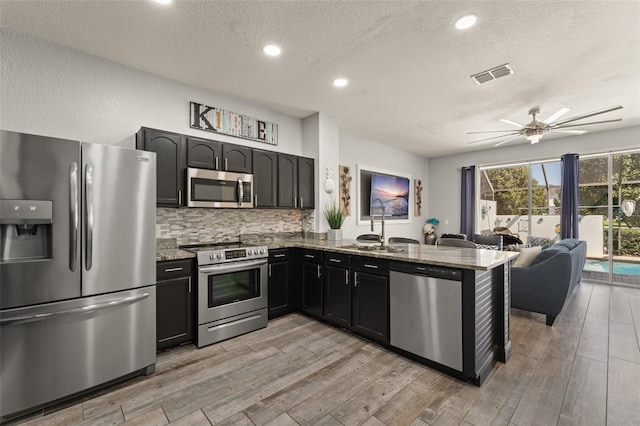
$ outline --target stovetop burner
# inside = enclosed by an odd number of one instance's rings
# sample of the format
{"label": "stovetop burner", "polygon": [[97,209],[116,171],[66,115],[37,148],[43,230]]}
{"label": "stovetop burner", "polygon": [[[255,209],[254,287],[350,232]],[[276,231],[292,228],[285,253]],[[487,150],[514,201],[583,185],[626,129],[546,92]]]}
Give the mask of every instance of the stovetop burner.
{"label": "stovetop burner", "polygon": [[194,244],[182,245],[178,247],[182,249],[196,253],[195,252],[206,250],[222,250],[227,249],[244,248],[253,247],[256,245],[250,244],[245,244],[238,241],[233,242],[210,242]]}

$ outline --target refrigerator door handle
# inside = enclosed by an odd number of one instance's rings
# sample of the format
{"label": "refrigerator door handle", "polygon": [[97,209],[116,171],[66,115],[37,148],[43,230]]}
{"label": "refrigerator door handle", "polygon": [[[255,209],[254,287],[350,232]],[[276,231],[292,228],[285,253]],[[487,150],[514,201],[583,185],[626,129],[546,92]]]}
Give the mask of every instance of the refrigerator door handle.
{"label": "refrigerator door handle", "polygon": [[88,164],[85,168],[85,206],[86,220],[85,247],[86,251],[85,256],[85,268],[87,271],[91,270],[92,264],[92,253],[93,231],[94,218],[93,199],[93,167]]}
{"label": "refrigerator door handle", "polygon": [[78,233],[79,221],[78,202],[79,204],[78,195],[78,164],[74,160],[70,167],[69,183],[70,197],[70,208],[69,225],[70,229],[69,260],[69,269],[75,273],[77,267],[78,247]]}
{"label": "refrigerator door handle", "polygon": [[26,323],[81,314],[87,314],[106,309],[127,304],[133,304],[150,296],[150,293],[146,292],[138,295],[111,300],[100,303],[59,311],[52,311],[26,315],[20,315],[20,314],[13,316],[8,315],[0,317],[0,325],[4,326],[6,325]]}

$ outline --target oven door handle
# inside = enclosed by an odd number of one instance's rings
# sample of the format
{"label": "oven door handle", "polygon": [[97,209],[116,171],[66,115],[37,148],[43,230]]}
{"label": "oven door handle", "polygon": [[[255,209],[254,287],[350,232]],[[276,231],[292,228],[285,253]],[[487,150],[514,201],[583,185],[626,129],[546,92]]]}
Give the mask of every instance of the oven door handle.
{"label": "oven door handle", "polygon": [[267,264],[267,259],[261,259],[263,260],[249,261],[235,262],[232,264],[208,266],[199,268],[199,273],[208,274],[220,274],[240,271],[245,270],[250,268],[262,266]]}

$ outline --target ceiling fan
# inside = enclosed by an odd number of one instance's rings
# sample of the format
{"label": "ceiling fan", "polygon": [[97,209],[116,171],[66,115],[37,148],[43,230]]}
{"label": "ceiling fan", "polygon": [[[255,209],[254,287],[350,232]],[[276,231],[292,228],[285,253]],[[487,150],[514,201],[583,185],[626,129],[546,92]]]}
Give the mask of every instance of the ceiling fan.
{"label": "ceiling fan", "polygon": [[533,144],[538,143],[546,132],[565,133],[577,134],[578,135],[586,133],[584,130],[564,130],[568,128],[621,121],[621,118],[615,119],[589,122],[576,124],[575,121],[624,108],[620,105],[559,121],[555,121],[572,109],[568,108],[563,108],[540,122],[536,118],[540,113],[539,107],[535,107],[529,110],[529,113],[532,117],[532,121],[527,124],[522,124],[506,119],[501,119],[502,122],[519,127],[519,130],[502,130],[471,132],[466,134],[494,133],[506,133],[501,135],[469,142],[468,144],[472,144],[504,138],[508,138],[499,141],[493,146],[498,146],[523,136]]}

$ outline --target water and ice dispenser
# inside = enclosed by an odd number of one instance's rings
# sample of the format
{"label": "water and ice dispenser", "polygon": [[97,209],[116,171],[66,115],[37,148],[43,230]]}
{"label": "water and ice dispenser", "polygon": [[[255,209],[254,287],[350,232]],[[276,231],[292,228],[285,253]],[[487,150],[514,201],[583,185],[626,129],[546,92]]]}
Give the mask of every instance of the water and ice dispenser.
{"label": "water and ice dispenser", "polygon": [[52,201],[40,200],[0,200],[0,262],[20,262],[51,259],[52,243],[51,245],[53,219],[52,215],[53,205]]}

